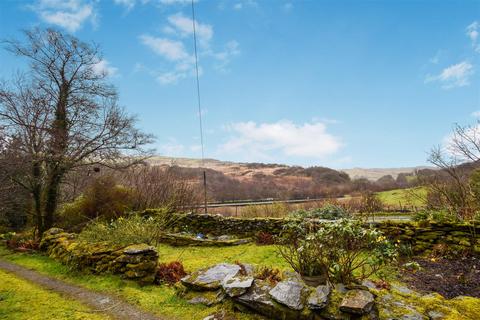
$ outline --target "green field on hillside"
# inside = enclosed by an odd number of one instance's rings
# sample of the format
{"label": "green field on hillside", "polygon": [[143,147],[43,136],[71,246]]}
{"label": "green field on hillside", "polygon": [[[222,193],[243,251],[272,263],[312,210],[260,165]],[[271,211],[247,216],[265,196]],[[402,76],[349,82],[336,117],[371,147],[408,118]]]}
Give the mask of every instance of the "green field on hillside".
{"label": "green field on hillside", "polygon": [[424,207],[427,193],[427,189],[423,187],[415,187],[417,188],[398,189],[380,192],[377,194],[382,202],[387,206],[398,207],[398,208],[409,207]]}

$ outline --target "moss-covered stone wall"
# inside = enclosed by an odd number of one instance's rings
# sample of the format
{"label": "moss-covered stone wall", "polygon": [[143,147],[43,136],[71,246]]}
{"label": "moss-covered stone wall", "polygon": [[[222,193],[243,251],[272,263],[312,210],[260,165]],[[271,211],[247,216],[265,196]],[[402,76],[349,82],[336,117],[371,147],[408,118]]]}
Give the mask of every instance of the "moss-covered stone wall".
{"label": "moss-covered stone wall", "polygon": [[[454,251],[460,253],[466,251],[472,250],[477,253],[480,253],[480,227],[464,223],[437,223],[433,222],[426,224],[421,224],[410,222],[394,223],[396,222],[383,222],[374,225],[384,232],[384,234],[393,240],[402,243],[407,243],[411,245],[414,252],[419,253],[432,250],[443,250]],[[443,249],[440,245],[445,245]]]}
{"label": "moss-covered stone wall", "polygon": [[[418,253],[433,249],[438,244],[446,244],[451,249],[458,251],[469,250],[473,249],[480,254],[480,227],[474,227],[468,224],[456,223],[433,223],[422,225],[412,222],[393,222],[388,221],[375,223],[374,226],[383,231],[390,239],[411,245],[414,252]],[[252,236],[261,231],[270,233],[275,235],[281,232],[285,223],[285,219],[279,218],[246,218],[224,217],[219,215],[197,214],[190,213],[186,214],[178,215],[175,225],[176,231],[186,231],[196,233],[210,234],[216,236],[227,234],[242,236]]]}
{"label": "moss-covered stone wall", "polygon": [[219,215],[201,214],[185,213],[187,214],[179,214],[175,221],[175,231],[184,231],[198,233],[209,234],[215,236],[225,235],[252,236],[261,231],[268,232],[272,234],[277,234],[282,231],[285,219],[279,218],[242,218],[224,217]]}
{"label": "moss-covered stone wall", "polygon": [[84,270],[95,273],[103,273],[122,274],[125,278],[137,281],[143,284],[153,283],[155,279],[155,275],[158,261],[158,253],[154,247],[143,244],[133,245],[125,247],[116,246],[106,243],[102,243],[92,244],[76,240],[76,235],[71,233],[67,233],[58,228],[52,228],[44,233],[39,249],[46,251],[49,256],[73,268],[80,270]]}

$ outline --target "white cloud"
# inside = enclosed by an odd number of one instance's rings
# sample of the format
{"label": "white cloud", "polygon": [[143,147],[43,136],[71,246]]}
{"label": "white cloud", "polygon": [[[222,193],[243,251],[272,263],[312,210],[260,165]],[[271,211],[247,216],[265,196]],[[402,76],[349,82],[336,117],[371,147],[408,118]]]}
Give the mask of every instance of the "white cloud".
{"label": "white cloud", "polygon": [[480,118],[480,110],[478,110],[471,113],[472,118],[473,117],[476,118]]}
{"label": "white cloud", "polygon": [[228,70],[228,66],[231,62],[232,58],[240,54],[239,44],[237,41],[233,40],[228,42],[223,50],[219,52],[213,53],[212,54],[217,61],[218,62],[214,65],[216,69],[222,72],[227,72]]}
{"label": "white cloud", "polygon": [[105,75],[111,77],[117,76],[118,74],[118,68],[111,66],[108,60],[104,59],[103,59],[96,63],[93,67],[93,71],[96,73],[100,75]]}
{"label": "white cloud", "polygon": [[[189,36],[193,33],[193,23],[192,19],[184,16],[180,13],[176,14],[168,17],[168,20],[171,25],[169,30],[176,30],[182,37]],[[196,20],[195,25],[195,29],[197,37],[200,43],[206,46],[213,36],[213,29],[211,25],[198,23]]]}
{"label": "white cloud", "polygon": [[[154,72],[157,80],[161,85],[173,84],[177,83],[181,80],[195,75],[195,62],[193,52],[187,51],[184,41],[191,41],[191,37],[193,33],[193,20],[179,13],[167,17],[168,25],[163,27],[164,37],[156,37],[145,34],[139,37],[141,42],[166,60],[174,64],[169,70],[165,70]],[[195,28],[199,44],[198,59],[207,58],[213,59],[215,69],[223,72],[227,72],[227,67],[233,57],[240,53],[238,42],[232,40],[226,43],[222,51],[213,51],[211,43],[214,34],[213,27],[208,24],[200,23],[196,20]],[[199,76],[203,73],[201,66],[199,66]]]}
{"label": "white cloud", "polygon": [[172,40],[165,38],[154,37],[149,35],[141,35],[140,39],[143,44],[147,46],[159,55],[160,55],[169,60],[174,61],[184,60],[190,57],[186,51],[184,46],[182,42],[178,41]]}
{"label": "white cloud", "polygon": [[476,52],[480,53],[480,45],[479,41],[480,23],[477,21],[473,21],[466,29],[466,34],[469,38],[471,40],[472,46]]}
{"label": "white cloud", "polygon": [[464,61],[457,64],[450,66],[446,68],[439,74],[434,76],[428,75],[425,80],[426,83],[431,82],[441,82],[444,89],[451,89],[449,88],[468,86],[470,83],[469,79],[474,74],[473,65],[466,61]]}
{"label": "white cloud", "polygon": [[96,12],[92,2],[81,0],[39,0],[33,5],[29,7],[36,12],[40,19],[47,23],[59,26],[72,33],[80,29],[85,22],[90,21],[94,26],[96,23]]}
{"label": "white cloud", "polygon": [[480,141],[480,122],[476,123],[463,128],[463,133],[461,134],[451,133],[444,137],[441,147],[444,152],[460,161],[470,161],[472,160],[467,158],[462,146],[466,146],[466,150],[475,158],[480,158],[480,152],[477,147]]}
{"label": "white cloud", "polygon": [[233,8],[236,10],[241,10],[243,8],[243,4],[241,3],[238,3],[234,4]]}
{"label": "white cloud", "polygon": [[336,153],[343,145],[340,138],[328,133],[326,124],[319,122],[314,122],[298,125],[288,120],[284,120],[272,123],[239,122],[226,126],[227,131],[232,133],[227,142],[220,146],[219,152],[223,154],[238,154],[249,155],[259,158],[269,158],[272,152],[280,152],[284,155],[294,157],[322,158]]}
{"label": "white cloud", "polygon": [[125,7],[129,10],[130,10],[135,6],[136,2],[136,0],[114,0],[114,3],[118,5],[121,5]]}

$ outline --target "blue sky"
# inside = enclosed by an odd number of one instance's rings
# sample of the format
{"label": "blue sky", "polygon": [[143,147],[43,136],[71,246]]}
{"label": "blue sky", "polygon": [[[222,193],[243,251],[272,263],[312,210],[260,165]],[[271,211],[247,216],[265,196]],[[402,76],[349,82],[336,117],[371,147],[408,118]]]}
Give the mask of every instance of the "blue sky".
{"label": "blue sky", "polygon": [[[375,1],[199,0],[195,3],[199,44],[200,76],[206,149],[206,157],[224,160],[287,163],[307,166],[319,165],[337,168],[362,167],[394,167],[424,165],[429,149],[445,140],[454,123],[468,124],[476,122],[480,108],[480,1]],[[21,1],[5,0],[0,2],[0,38],[21,37],[20,30],[36,26],[52,26],[71,33],[85,41],[94,41],[101,45],[104,56],[98,67],[109,71],[111,81],[119,90],[121,104],[137,116],[143,129],[157,136],[156,148],[159,154],[200,158],[198,121],[194,75],[190,0],[53,0]],[[7,80],[15,70],[24,68],[24,63],[3,50],[0,54],[0,77]]]}

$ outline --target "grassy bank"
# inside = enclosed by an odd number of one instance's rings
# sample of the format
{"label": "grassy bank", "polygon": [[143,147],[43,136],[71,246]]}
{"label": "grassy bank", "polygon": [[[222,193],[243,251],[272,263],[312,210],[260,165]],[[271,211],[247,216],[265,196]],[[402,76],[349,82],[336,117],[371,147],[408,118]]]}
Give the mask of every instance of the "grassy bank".
{"label": "grassy bank", "polygon": [[[193,305],[182,299],[176,296],[174,288],[165,285],[159,286],[146,286],[142,287],[131,281],[122,280],[118,276],[108,275],[93,275],[76,272],[48,257],[38,254],[31,254],[13,253],[0,245],[0,258],[10,261],[50,276],[100,292],[113,294],[123,298],[127,302],[134,304],[145,310],[170,319],[201,319],[221,309],[221,306],[207,307],[200,305]],[[258,316],[246,314],[238,314],[238,319],[243,320],[264,319]],[[36,312],[25,310],[25,319],[37,319],[30,316]],[[40,317],[39,319],[64,319],[60,317]],[[81,319],[98,319],[86,317]],[[5,318],[8,319],[24,319],[22,318]],[[73,317],[65,319],[78,319]]]}

